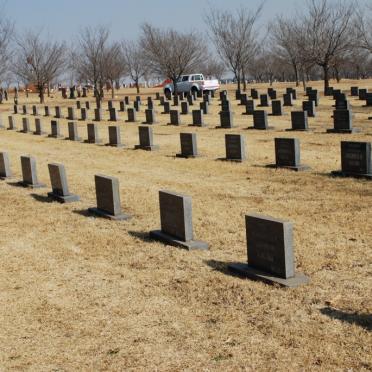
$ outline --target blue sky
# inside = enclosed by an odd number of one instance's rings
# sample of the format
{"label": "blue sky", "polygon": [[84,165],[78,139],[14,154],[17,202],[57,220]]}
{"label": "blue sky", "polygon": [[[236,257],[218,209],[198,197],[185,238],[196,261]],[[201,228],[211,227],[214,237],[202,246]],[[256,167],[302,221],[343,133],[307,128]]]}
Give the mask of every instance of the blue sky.
{"label": "blue sky", "polygon": [[[158,26],[171,27],[181,30],[187,30],[194,29],[204,31],[205,27],[203,23],[203,13],[208,9],[209,5],[222,9],[233,9],[238,7],[242,4],[254,9],[260,4],[261,0],[150,0],[1,0],[7,16],[16,22],[16,30],[40,29],[60,40],[71,40],[81,27],[92,25],[101,24],[110,26],[113,39],[134,39],[138,34],[139,27],[145,20]],[[287,14],[293,12],[295,8],[305,4],[306,0],[266,0],[265,6],[262,17],[262,23],[279,14]]]}

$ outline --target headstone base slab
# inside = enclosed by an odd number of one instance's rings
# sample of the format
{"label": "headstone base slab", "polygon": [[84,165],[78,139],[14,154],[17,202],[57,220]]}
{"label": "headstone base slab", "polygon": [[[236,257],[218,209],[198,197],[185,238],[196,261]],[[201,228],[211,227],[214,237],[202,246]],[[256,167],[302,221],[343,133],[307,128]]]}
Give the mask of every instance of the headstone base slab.
{"label": "headstone base slab", "polygon": [[207,250],[209,247],[208,243],[200,241],[193,240],[187,241],[182,241],[170,235],[164,233],[160,230],[155,230],[150,232],[150,238],[172,246],[183,248],[189,250]]}
{"label": "headstone base slab", "polygon": [[345,177],[360,178],[364,178],[370,180],[372,180],[372,174],[364,174],[354,173],[339,171],[332,171],[331,174],[332,176],[341,177]]}
{"label": "headstone base slab", "polygon": [[294,288],[306,284],[310,281],[308,277],[301,273],[296,273],[294,277],[286,279],[274,276],[272,274],[261,271],[256,269],[252,267],[247,264],[241,263],[234,263],[227,266],[231,271],[237,274],[251,279],[256,280],[262,281],[269,284],[278,284],[283,287]]}
{"label": "headstone base slab", "polygon": [[358,128],[355,128],[351,129],[347,129],[343,130],[337,129],[327,129],[326,133],[342,133],[346,134],[359,133],[360,131],[360,129]]}
{"label": "headstone base slab", "polygon": [[274,130],[275,128],[271,126],[270,126],[266,128],[257,128],[253,126],[252,127],[248,127],[247,130]]}
{"label": "headstone base slab", "polygon": [[98,208],[89,208],[88,211],[93,214],[99,217],[107,218],[108,219],[117,221],[126,220],[130,219],[132,216],[128,214],[112,215],[105,211]]}
{"label": "headstone base slab", "polygon": [[49,192],[48,195],[48,197],[61,203],[69,203],[73,202],[80,201],[80,197],[77,195],[72,194],[64,196],[62,196],[52,193],[54,192]]}

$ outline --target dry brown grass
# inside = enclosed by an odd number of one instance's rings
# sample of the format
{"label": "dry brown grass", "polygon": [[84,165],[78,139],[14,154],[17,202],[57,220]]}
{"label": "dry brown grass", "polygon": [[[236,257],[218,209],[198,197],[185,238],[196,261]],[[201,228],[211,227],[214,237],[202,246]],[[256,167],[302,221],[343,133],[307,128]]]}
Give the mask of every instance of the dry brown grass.
{"label": "dry brown grass", "polygon": [[[68,205],[43,202],[31,196],[31,191],[0,182],[0,253],[2,258],[0,266],[0,370],[284,370],[372,370],[371,299],[372,183],[363,180],[330,178],[329,171],[340,169],[340,139],[372,141],[372,122],[367,120],[370,111],[359,100],[352,99],[355,126],[363,129],[361,134],[347,135],[325,134],[326,128],[331,128],[331,99],[322,97],[318,117],[309,121],[314,133],[289,133],[281,130],[290,126],[290,116],[268,118],[276,130],[269,132],[245,131],[253,119],[240,115],[243,108],[235,108],[237,128],[229,131],[212,129],[218,122],[216,100],[213,107],[214,114],[207,117],[208,128],[192,128],[184,126],[166,126],[168,115],[158,115],[161,123],[154,126],[155,142],[160,145],[160,151],[151,153],[131,150],[138,141],[137,124],[122,124],[122,139],[130,148],[124,150],[4,131],[0,132],[0,150],[9,151],[16,180],[21,177],[19,156],[26,153],[37,156],[39,179],[48,183],[47,162],[65,163],[71,191],[81,196],[81,202]],[[258,212],[295,222],[295,251],[298,270],[310,276],[310,284],[292,291],[230,276],[226,268],[228,262],[246,260],[244,216],[248,212]],[[145,233],[159,226],[158,189],[169,189],[193,196],[195,237],[211,243],[208,252],[188,252],[146,240]],[[135,217],[128,222],[115,222],[83,216],[77,212],[95,205],[94,176],[97,172],[120,178],[123,209]],[[300,138],[303,163],[313,167],[311,171],[298,174],[289,171],[266,169],[264,165],[275,162],[273,138],[279,136]],[[224,155],[224,135],[227,131],[246,135],[248,162],[241,164],[231,164],[214,160]],[[180,131],[197,131],[200,151],[205,157],[197,159],[174,159],[178,151]],[[355,84],[372,87],[372,81],[348,82],[336,86],[346,89]],[[107,141],[107,123],[100,123],[101,136]],[[85,123],[79,122],[80,134],[86,139]],[[63,134],[67,135],[67,120],[61,120]],[[49,186],[34,193],[45,196]],[[286,86],[276,84],[280,96]],[[34,96],[29,98],[29,104],[38,102]],[[49,120],[43,120],[49,132]]]}

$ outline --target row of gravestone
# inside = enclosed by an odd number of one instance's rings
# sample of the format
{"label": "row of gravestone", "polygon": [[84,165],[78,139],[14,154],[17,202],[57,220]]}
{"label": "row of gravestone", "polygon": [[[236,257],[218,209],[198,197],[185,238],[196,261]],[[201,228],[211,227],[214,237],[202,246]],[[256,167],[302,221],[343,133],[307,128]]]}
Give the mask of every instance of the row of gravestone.
{"label": "row of gravestone", "polygon": [[[371,166],[371,144],[367,142],[359,142],[341,141],[341,159],[342,171],[333,173],[348,176],[363,177],[370,178],[372,173]],[[273,165],[278,168],[281,167],[298,171],[310,168],[300,163],[300,143],[298,139],[292,138],[275,138],[275,151],[276,163]],[[245,140],[243,135],[237,134],[225,134],[225,142],[226,158],[220,159],[225,160],[241,162],[246,159]],[[200,156],[197,145],[197,133],[180,133],[181,153],[177,154],[176,157],[193,158]],[[156,150],[160,147],[154,144],[153,135],[153,129],[149,126],[139,126],[139,144],[135,148],[149,151]],[[108,146],[123,147],[121,137],[120,126],[108,126],[109,141]],[[98,144],[102,143],[99,134],[97,124],[87,124],[87,138],[86,143]],[[82,141],[78,134],[77,122],[68,122],[68,129],[69,136],[66,138],[72,141]],[[60,132],[59,122],[56,120],[52,120],[51,125],[51,132],[49,137],[54,138],[64,138]],[[46,134],[43,129],[39,118],[35,118],[35,135],[41,135]],[[23,118],[23,128],[22,133],[32,133],[29,124],[28,118]],[[10,120],[8,129],[16,129],[12,120]],[[9,118],[13,119],[12,115]]]}
{"label": "row of gravestone", "polygon": [[[261,215],[250,214],[245,216],[247,240],[248,263],[236,263],[229,266],[232,271],[253,279],[261,280],[270,283],[276,283],[289,288],[308,283],[308,277],[295,271],[293,243],[293,223]],[[184,248],[189,250],[198,249],[208,249],[208,243],[194,239],[192,216],[192,197],[169,191],[161,190],[159,194],[161,229],[150,232],[149,237],[166,244]],[[118,178],[97,174],[95,178],[96,196],[97,206],[88,209],[89,213],[114,220],[126,220],[132,217],[123,212],[121,207],[119,182]],[[70,193],[64,165],[52,163],[48,165],[52,191],[48,193],[48,197],[63,203],[79,201],[79,196]],[[37,179],[36,160],[31,156],[21,156],[21,163],[23,180],[18,183],[24,187],[37,188],[46,187]],[[4,180],[12,178],[8,154],[0,151],[0,179]]]}

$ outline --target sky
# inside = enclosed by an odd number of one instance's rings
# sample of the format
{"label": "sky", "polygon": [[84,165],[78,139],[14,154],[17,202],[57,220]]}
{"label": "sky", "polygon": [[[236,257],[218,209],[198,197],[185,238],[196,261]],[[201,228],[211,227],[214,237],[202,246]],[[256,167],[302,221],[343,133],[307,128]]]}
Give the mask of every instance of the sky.
{"label": "sky", "polygon": [[[60,40],[72,41],[81,28],[88,26],[101,25],[110,26],[112,40],[134,39],[138,36],[140,25],[146,21],[161,27],[172,27],[182,31],[199,30],[205,33],[206,29],[203,20],[203,14],[212,6],[222,10],[236,9],[242,4],[255,10],[262,0],[117,0],[0,0],[6,16],[16,22],[16,31],[35,29],[41,30],[53,38]],[[288,14],[305,4],[306,0],[266,0],[261,19],[262,24],[273,18],[277,14]]]}

